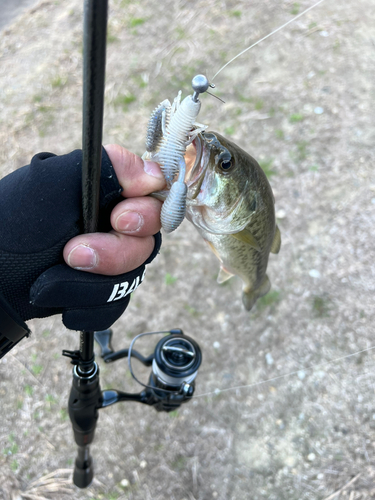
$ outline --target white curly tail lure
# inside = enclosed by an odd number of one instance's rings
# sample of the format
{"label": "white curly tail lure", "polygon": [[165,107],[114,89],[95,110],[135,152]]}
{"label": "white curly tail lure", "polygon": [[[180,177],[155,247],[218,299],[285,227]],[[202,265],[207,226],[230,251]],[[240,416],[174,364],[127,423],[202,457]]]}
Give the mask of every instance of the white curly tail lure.
{"label": "white curly tail lure", "polygon": [[[165,232],[169,233],[175,230],[182,222],[185,216],[186,206],[187,187],[184,181],[186,168],[184,157],[187,147],[199,133],[203,132],[208,127],[195,122],[199,113],[201,104],[199,100],[199,94],[207,91],[209,87],[216,87],[203,75],[197,75],[192,79],[193,95],[187,96],[181,103],[181,92],[180,90],[172,105],[169,100],[165,100],[152,112],[148,126],[146,144],[147,151],[142,158],[157,161],[160,165],[170,191],[161,209],[161,224]],[[280,31],[288,25],[319,5],[325,0],[318,0],[317,2],[284,24],[246,48],[221,67],[214,76],[213,79],[232,62],[246,52],[266,39]],[[177,181],[175,179],[178,172]]]}
{"label": "white curly tail lure", "polygon": [[143,159],[151,159],[159,163],[170,191],[162,206],[161,215],[161,223],[164,230],[169,233],[175,230],[182,222],[185,216],[187,188],[185,181],[186,167],[184,157],[187,146],[193,141],[196,136],[207,128],[205,125],[198,124],[196,121],[201,105],[199,94],[207,91],[209,87],[213,87],[204,75],[197,75],[192,79],[193,95],[187,96],[181,103],[181,90],[171,106],[169,100],[164,100],[152,113],[149,121],[146,142],[147,152],[143,155]]}

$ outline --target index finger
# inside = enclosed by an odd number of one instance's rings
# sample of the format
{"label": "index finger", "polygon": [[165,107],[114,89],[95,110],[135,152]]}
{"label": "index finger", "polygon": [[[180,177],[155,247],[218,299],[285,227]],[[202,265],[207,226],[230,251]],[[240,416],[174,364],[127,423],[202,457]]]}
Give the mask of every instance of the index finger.
{"label": "index finger", "polygon": [[165,186],[165,179],[160,169],[160,166],[155,162],[142,160],[140,157],[118,145],[111,144],[104,147],[110,159],[115,171],[119,182],[123,189],[122,195],[125,197],[135,197],[148,195],[155,191],[162,190]]}

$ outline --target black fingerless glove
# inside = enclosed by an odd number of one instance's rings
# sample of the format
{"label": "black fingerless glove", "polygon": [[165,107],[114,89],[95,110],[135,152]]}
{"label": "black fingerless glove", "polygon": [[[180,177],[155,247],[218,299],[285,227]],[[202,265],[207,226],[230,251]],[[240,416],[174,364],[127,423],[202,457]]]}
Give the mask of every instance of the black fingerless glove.
{"label": "black fingerless glove", "polygon": [[[143,280],[146,264],[152,261],[160,248],[161,240],[160,232],[155,237],[155,248],[148,260],[134,271],[119,276],[105,276],[74,270],[64,263],[62,252],[65,245],[71,238],[83,232],[81,173],[82,152],[78,150],[66,155],[56,156],[50,153],[41,153],[33,157],[31,164],[12,173],[0,181],[0,358],[30,331],[24,322],[32,318],[39,318],[61,313],[64,326],[74,330],[102,330],[111,326],[125,310],[130,300],[130,294]],[[103,148],[101,178],[99,232],[110,231],[110,214],[113,208],[121,199],[121,188],[107,154]]]}

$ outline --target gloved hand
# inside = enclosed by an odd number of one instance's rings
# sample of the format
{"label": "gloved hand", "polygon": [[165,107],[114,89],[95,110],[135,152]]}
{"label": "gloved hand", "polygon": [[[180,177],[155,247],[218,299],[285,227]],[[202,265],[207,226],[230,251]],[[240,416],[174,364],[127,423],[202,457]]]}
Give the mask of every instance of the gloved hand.
{"label": "gloved hand", "polygon": [[138,157],[118,146],[107,146],[102,155],[99,233],[83,234],[81,183],[81,166],[82,154],[79,149],[61,157],[44,152],[34,156],[30,164],[3,178],[0,184],[0,358],[29,331],[24,321],[61,313],[64,325],[73,330],[102,330],[112,325],[127,307],[131,294],[143,280],[145,267],[156,255],[161,243],[159,218],[161,203],[145,195],[163,188],[165,183],[157,163],[143,161]]}

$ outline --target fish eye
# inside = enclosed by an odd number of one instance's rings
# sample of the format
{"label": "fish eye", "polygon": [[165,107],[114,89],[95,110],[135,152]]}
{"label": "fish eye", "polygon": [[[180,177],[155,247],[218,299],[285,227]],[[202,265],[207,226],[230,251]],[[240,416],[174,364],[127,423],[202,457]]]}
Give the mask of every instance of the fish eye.
{"label": "fish eye", "polygon": [[233,166],[234,165],[234,161],[231,155],[227,149],[223,150],[218,157],[218,165],[221,170],[225,173],[229,171]]}
{"label": "fish eye", "polygon": [[230,160],[222,160],[220,164],[221,169],[225,170],[223,171],[228,171],[232,166],[232,161]]}

